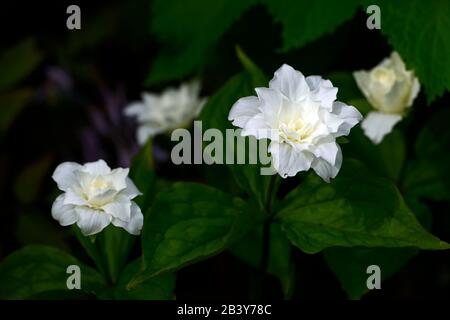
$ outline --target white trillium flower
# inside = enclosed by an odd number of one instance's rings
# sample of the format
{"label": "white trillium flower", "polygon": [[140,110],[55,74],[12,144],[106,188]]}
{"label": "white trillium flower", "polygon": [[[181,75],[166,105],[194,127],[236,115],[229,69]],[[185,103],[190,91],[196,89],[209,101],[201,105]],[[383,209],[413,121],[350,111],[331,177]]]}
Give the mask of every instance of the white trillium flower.
{"label": "white trillium flower", "polygon": [[137,140],[140,145],[144,145],[148,138],[167,131],[171,131],[177,128],[187,126],[201,111],[207,99],[199,97],[200,89],[200,84],[197,80],[192,82],[182,84],[178,89],[174,88],[168,88],[160,94],[152,93],[142,93],[142,101],[132,103],[126,107],[124,111],[125,115],[136,117],[139,126],[137,132]]}
{"label": "white trillium flower", "polygon": [[393,52],[389,58],[385,58],[382,62],[371,70],[367,71],[358,71],[353,74],[359,88],[376,111],[370,112],[362,123],[362,127],[367,137],[371,139],[373,143],[378,144],[383,140],[384,136],[391,132],[396,123],[400,121],[405,114],[405,112],[412,104],[419,92],[420,86],[419,82],[413,71],[407,71],[405,65],[400,56],[397,52]]}
{"label": "white trillium flower", "polygon": [[63,227],[76,223],[85,236],[98,233],[111,223],[115,226],[121,227],[133,235],[139,235],[143,224],[143,215],[138,205],[132,199],[141,194],[128,176],[129,169],[118,168],[113,170],[102,160],[81,165],[73,162],[64,162],[57,167],[52,177],[64,193],[58,196],[52,205],[52,215]]}
{"label": "white trillium flower", "polygon": [[235,126],[242,128],[242,136],[252,135],[258,139],[270,138],[269,151],[273,159],[273,165],[276,171],[283,177],[294,176],[301,171],[306,171],[312,168],[324,180],[328,182],[337,175],[342,163],[342,155],[340,147],[336,142],[337,137],[349,134],[351,128],[357,124],[362,118],[361,114],[353,107],[335,100],[338,89],[328,80],[323,79],[319,76],[309,76],[305,78],[302,73],[285,64],[275,72],[275,77],[269,82],[269,88],[255,88],[257,96],[244,97],[238,100],[233,106],[228,117]]}

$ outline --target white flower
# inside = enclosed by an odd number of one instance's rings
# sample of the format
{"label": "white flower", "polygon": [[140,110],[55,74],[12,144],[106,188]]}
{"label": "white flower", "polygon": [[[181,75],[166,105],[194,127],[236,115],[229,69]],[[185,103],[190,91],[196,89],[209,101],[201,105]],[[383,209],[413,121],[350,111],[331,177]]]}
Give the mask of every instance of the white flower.
{"label": "white flower", "polygon": [[294,176],[301,171],[306,171],[313,168],[318,175],[328,182],[337,175],[342,163],[342,155],[340,147],[336,142],[337,137],[349,134],[351,128],[361,120],[362,116],[354,107],[335,101],[337,90],[329,80],[325,80],[318,76],[310,76],[305,78],[302,73],[285,64],[275,72],[275,77],[269,82],[269,88],[256,88],[257,97],[253,96],[241,98],[232,107],[229,116],[234,125],[243,128],[242,136],[252,135],[258,139],[271,138],[269,149],[273,159],[273,166],[282,177]]}
{"label": "white flower", "polygon": [[123,228],[134,236],[139,234],[143,224],[143,216],[141,210],[132,199],[141,194],[128,176],[129,169],[118,168],[113,170],[102,160],[82,165],[72,162],[64,162],[57,167],[52,177],[64,193],[58,196],[52,206],[52,215],[63,227],[76,223],[84,235],[92,235],[100,232],[111,223],[115,226]]}
{"label": "white flower", "polygon": [[414,76],[414,72],[406,70],[405,64],[397,52],[393,52],[389,58],[385,58],[381,63],[369,71],[360,71],[354,72],[354,77],[358,86],[375,110],[369,113],[362,123],[362,127],[366,135],[376,144],[380,143],[386,134],[391,132],[395,124],[399,122],[405,114],[406,109],[410,107],[420,91],[420,85],[418,79]]}
{"label": "white flower", "polygon": [[132,103],[123,110],[127,116],[133,116],[137,117],[138,125],[137,138],[140,145],[144,145],[148,138],[164,132],[188,125],[200,112],[206,102],[206,98],[199,98],[200,86],[199,82],[193,80],[193,82],[182,84],[178,89],[172,88],[168,88],[160,94],[150,93],[142,93],[142,101]]}

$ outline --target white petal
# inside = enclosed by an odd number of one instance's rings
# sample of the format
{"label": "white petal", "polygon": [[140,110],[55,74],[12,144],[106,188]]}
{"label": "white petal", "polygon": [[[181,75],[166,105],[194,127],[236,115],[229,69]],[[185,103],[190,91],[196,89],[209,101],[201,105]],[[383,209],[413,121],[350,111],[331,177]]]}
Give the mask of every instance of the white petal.
{"label": "white petal", "polygon": [[75,207],[75,212],[79,215],[79,219],[77,222],[77,224],[84,236],[89,236],[101,232],[104,228],[110,224],[112,217],[109,215],[101,211],[92,209],[87,207]]}
{"label": "white petal", "polygon": [[267,123],[265,118],[263,114],[259,113],[249,120],[248,121],[244,129],[242,130],[241,135],[243,136],[247,136],[251,135],[257,138],[258,139],[270,138],[272,133],[271,128]]}
{"label": "white petal", "polygon": [[121,195],[123,195],[127,197],[128,199],[132,199],[136,197],[137,196],[142,195],[142,194],[131,179],[128,177],[126,178],[126,182],[127,186],[126,189],[121,191]]}
{"label": "white petal", "polygon": [[336,160],[334,165],[331,164],[327,161],[321,158],[315,158],[311,166],[313,168],[317,175],[318,175],[326,182],[330,182],[330,178],[335,178],[339,171],[341,167],[342,163],[342,152],[339,146],[337,144],[338,148],[338,151],[336,155]]}
{"label": "white petal", "polygon": [[333,141],[333,142],[322,143],[316,146],[314,152],[315,156],[321,158],[326,161],[331,165],[334,165],[337,159],[337,156],[340,151],[340,148],[339,148],[337,143]]}
{"label": "white petal", "polygon": [[126,179],[129,173],[129,169],[127,168],[117,168],[113,170],[112,170],[110,174],[104,176],[105,181],[109,182],[114,188],[115,190],[119,191],[125,189],[127,186]]}
{"label": "white petal", "polygon": [[280,112],[282,104],[282,97],[279,91],[273,89],[267,88],[256,88],[255,90],[257,93],[260,103],[259,108],[263,114],[266,122],[272,127],[276,125],[278,120],[278,116]]}
{"label": "white petal", "polygon": [[91,162],[84,164],[84,167],[85,171],[93,175],[105,175],[110,173],[111,171],[110,167],[108,166],[104,160],[100,159],[100,160],[93,162]]}
{"label": "white petal", "polygon": [[323,79],[319,76],[310,76],[306,77],[306,83],[308,83],[311,93],[312,100],[321,102],[321,106],[329,110],[331,110],[334,101],[336,100],[338,89],[332,85],[331,81]]}
{"label": "white petal", "polygon": [[158,127],[149,125],[141,125],[143,126],[139,126],[137,132],[137,136],[138,144],[142,146],[142,145],[146,145],[145,144],[149,138],[154,136],[165,131],[165,128]]}
{"label": "white petal", "polygon": [[83,169],[80,164],[73,162],[65,162],[57,166],[52,176],[53,180],[57,183],[59,190],[65,191],[72,186],[79,184],[75,175],[75,171]]}
{"label": "white petal", "polygon": [[413,83],[409,97],[409,98],[407,102],[407,107],[410,107],[415,99],[419,93],[420,89],[420,84],[417,78],[415,77],[414,76]]}
{"label": "white petal", "polygon": [[130,213],[131,201],[127,198],[123,196],[117,196],[114,202],[111,202],[106,204],[102,206],[102,209],[108,214],[115,218],[117,218],[124,221],[129,221],[130,219]]}
{"label": "white petal", "polygon": [[287,64],[284,64],[275,72],[274,77],[269,83],[269,87],[280,91],[284,95],[288,98],[293,101],[298,101],[305,97],[309,92],[309,87],[302,73],[296,70]]}
{"label": "white petal", "polygon": [[351,128],[361,121],[363,117],[359,111],[355,107],[347,105],[341,102],[337,101],[333,103],[333,109],[332,113],[325,114],[326,123],[332,133],[336,137],[347,135],[350,133]]}
{"label": "white petal", "polygon": [[232,107],[229,114],[228,119],[232,121],[233,125],[241,128],[244,128],[249,119],[253,117],[260,112],[258,108],[259,104],[259,99],[253,95],[248,97],[240,98]]}
{"label": "white petal", "polygon": [[388,114],[377,112],[370,112],[367,116],[363,121],[361,126],[364,131],[365,135],[375,144],[379,144],[383,139],[385,135],[391,132],[396,123],[398,123],[402,118],[402,116],[397,114]]}
{"label": "white petal", "polygon": [[370,92],[369,88],[370,82],[370,76],[369,72],[362,70],[360,71],[353,72],[353,76],[357,84],[357,85],[367,99],[370,96]]}
{"label": "white petal", "polygon": [[57,197],[52,206],[51,213],[52,213],[52,217],[60,223],[60,225],[65,226],[70,225],[74,223],[78,220],[78,216],[75,211],[73,205],[65,205],[64,202],[64,198],[65,196],[66,195],[62,194]]}
{"label": "white petal", "polygon": [[125,222],[119,219],[114,219],[112,220],[112,224],[118,227],[122,227],[123,228],[131,234],[135,235],[139,235],[141,231],[143,224],[143,215],[140,208],[138,207],[136,203],[132,202],[131,203],[131,214],[129,222]]}
{"label": "white petal", "polygon": [[145,110],[144,104],[141,102],[135,102],[130,104],[124,108],[124,114],[127,116],[132,116],[139,117]]}
{"label": "white petal", "polygon": [[309,169],[313,160],[313,156],[310,152],[305,152],[294,149],[291,145],[284,143],[279,143],[272,141],[269,146],[269,152],[271,153],[273,160],[273,165],[276,171],[284,178],[291,176],[295,176],[299,171],[305,171]]}
{"label": "white petal", "polygon": [[66,191],[64,199],[64,204],[67,205],[87,205],[87,201],[75,190],[71,188],[70,188],[66,190]]}

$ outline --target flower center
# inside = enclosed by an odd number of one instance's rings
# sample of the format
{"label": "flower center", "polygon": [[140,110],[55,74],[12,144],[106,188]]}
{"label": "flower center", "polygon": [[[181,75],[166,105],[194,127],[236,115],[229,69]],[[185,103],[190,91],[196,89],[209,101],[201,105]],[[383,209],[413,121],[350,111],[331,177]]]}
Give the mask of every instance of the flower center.
{"label": "flower center", "polygon": [[396,76],[393,70],[382,67],[376,67],[373,71],[371,75],[373,80],[377,82],[387,89],[390,89],[393,85],[396,79]]}
{"label": "flower center", "polygon": [[109,185],[108,184],[102,177],[95,177],[90,184],[90,187],[92,191],[103,191],[108,188]]}
{"label": "flower center", "polygon": [[314,130],[314,126],[309,123],[305,123],[300,117],[290,120],[286,123],[281,123],[279,129],[279,133],[282,142],[301,142],[308,138]]}

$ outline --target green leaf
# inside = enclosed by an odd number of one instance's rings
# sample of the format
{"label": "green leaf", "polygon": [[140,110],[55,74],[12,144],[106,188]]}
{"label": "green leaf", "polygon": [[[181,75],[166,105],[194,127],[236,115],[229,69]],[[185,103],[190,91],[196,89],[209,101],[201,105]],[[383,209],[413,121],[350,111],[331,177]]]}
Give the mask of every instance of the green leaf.
{"label": "green leaf", "polygon": [[12,124],[16,118],[27,104],[33,97],[34,92],[32,89],[26,88],[27,89],[22,89],[0,93],[0,133],[7,131]]}
{"label": "green leaf", "polygon": [[143,194],[140,196],[134,199],[139,206],[141,208],[142,212],[146,212],[154,198],[155,194],[155,189],[156,177],[153,169],[154,167],[152,148],[152,142],[150,138],[146,144],[142,147],[138,153],[133,159],[132,164],[130,170],[130,177],[133,181],[137,187]]}
{"label": "green leaf", "polygon": [[9,48],[0,55],[0,70],[2,70],[0,77],[0,89],[6,89],[16,84],[21,81],[31,73],[38,65],[42,60],[43,57],[41,53],[37,48],[34,40],[30,38],[22,41],[13,47]]}
{"label": "green leaf", "polygon": [[358,0],[339,1],[329,0],[314,0],[316,1],[300,0],[295,1],[287,0],[261,0],[267,7],[270,13],[274,16],[275,20],[283,25],[283,50],[286,51],[293,48],[298,48],[324,35],[332,32],[341,24],[353,16],[359,4]]}
{"label": "green leaf", "polygon": [[149,85],[161,82],[179,79],[194,72],[200,71],[207,62],[209,57],[214,54],[214,48],[223,34],[241,14],[257,2],[256,0],[235,1],[221,0],[212,1],[204,0],[191,0],[187,6],[184,0],[155,0],[152,5],[151,29],[161,41],[167,45],[158,55],[145,82]]}
{"label": "green leaf", "polygon": [[446,91],[450,90],[450,38],[447,33],[450,28],[450,1],[444,1],[400,0],[396,1],[382,0],[365,0],[366,5],[375,4],[380,5],[381,13],[381,30],[387,37],[392,46],[404,59],[408,69],[413,69],[426,90],[429,103]]}
{"label": "green leaf", "polygon": [[[238,56],[246,70],[230,79],[216,94],[209,98],[200,115],[200,120],[202,120],[203,130],[211,128],[219,129],[225,138],[226,137],[226,129],[236,129],[228,119],[229,112],[233,104],[239,99],[246,96],[255,95],[254,88],[268,84],[262,71],[239,49],[237,49]],[[254,137],[247,137],[245,140],[245,148],[246,164],[232,164],[227,165],[240,187],[256,199],[261,209],[267,203],[268,191],[271,176],[261,175],[259,164],[249,164],[249,154],[258,155],[257,144]],[[224,156],[228,153],[234,155],[238,152],[244,152],[244,149],[232,148],[229,142],[226,138],[226,149],[224,151]],[[237,146],[237,139],[233,145]],[[236,163],[237,158],[235,156],[234,163]]]}
{"label": "green leaf", "polygon": [[[350,248],[340,247],[332,247],[324,250],[324,256],[327,263],[330,268],[336,275],[347,294],[350,299],[359,299],[368,292],[366,281],[369,275],[367,273],[367,267],[371,265],[378,265],[381,270],[381,278],[383,281],[389,278],[397,272],[409,262],[420,250],[413,248],[374,248],[354,247]],[[406,198],[408,205],[412,210],[420,222],[428,229],[431,227],[431,212],[423,205],[414,198]]]}
{"label": "green leaf", "polygon": [[379,266],[381,270],[381,281],[390,277],[403,267],[419,250],[412,248],[369,248],[359,247],[351,248],[337,247],[324,250],[325,258],[328,265],[338,278],[347,294],[350,299],[360,299],[363,295],[369,291],[366,284],[367,278],[371,275],[366,272],[368,266],[373,265]]}
{"label": "green leaf", "polygon": [[[271,226],[269,253],[269,257],[267,271],[279,279],[285,297],[289,296],[293,288],[293,264],[291,260],[291,244],[281,230],[279,223],[273,223]],[[254,229],[246,236],[231,248],[231,252],[240,259],[256,269],[260,268],[262,256],[262,248],[263,226],[261,225]]]}
{"label": "green leaf", "polygon": [[350,137],[349,136],[350,143],[344,146],[343,147],[344,153],[347,157],[356,158],[360,160],[374,172],[390,179],[396,183],[400,180],[406,157],[406,143],[403,135],[401,131],[396,129],[386,136],[380,144],[376,145],[366,137],[361,128],[358,126],[352,130]]}
{"label": "green leaf", "polygon": [[405,203],[395,186],[387,180],[373,175],[356,160],[346,159],[338,176],[328,185],[311,172],[305,182],[301,184],[286,197],[281,205],[281,210],[276,217],[282,222],[282,228],[292,243],[307,253],[316,253],[328,247],[337,246],[350,247],[354,246],[375,247],[415,247],[423,249],[449,249],[450,245],[430,234],[422,227]]}
{"label": "green leaf", "polygon": [[437,112],[424,127],[419,134],[415,146],[415,159],[412,160],[406,170],[402,188],[408,194],[437,201],[450,200],[450,168],[448,164],[450,163],[450,134],[448,130],[448,119],[450,119],[450,110],[444,109]]}
{"label": "green leaf", "polygon": [[68,278],[70,274],[66,273],[67,267],[71,265],[76,265],[80,267],[81,275],[81,289],[85,292],[98,294],[105,290],[105,283],[102,277],[94,270],[80,263],[77,259],[62,251],[46,246],[35,245],[26,247],[13,253],[4,259],[0,264],[0,297],[3,299],[22,299],[45,292],[58,290],[69,291],[66,284]]}
{"label": "green leaf", "polygon": [[130,299],[141,300],[169,300],[174,298],[174,293],[176,278],[175,273],[167,273],[163,275],[150,278],[140,283],[136,287],[130,288],[127,285],[134,276],[139,273],[142,263],[141,259],[137,259],[126,266],[120,277],[118,284],[115,290],[115,295],[116,299],[126,300]]}
{"label": "green leaf", "polygon": [[205,259],[224,250],[241,237],[254,225],[256,217],[244,201],[207,186],[193,183],[180,183],[175,184],[169,189],[158,194],[152,207],[145,217],[142,239],[143,259],[146,274],[135,281],[131,287],[143,279],[163,273],[176,270],[188,264]]}

